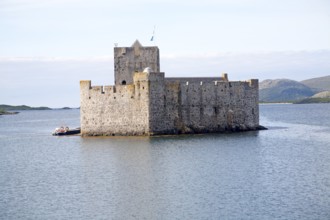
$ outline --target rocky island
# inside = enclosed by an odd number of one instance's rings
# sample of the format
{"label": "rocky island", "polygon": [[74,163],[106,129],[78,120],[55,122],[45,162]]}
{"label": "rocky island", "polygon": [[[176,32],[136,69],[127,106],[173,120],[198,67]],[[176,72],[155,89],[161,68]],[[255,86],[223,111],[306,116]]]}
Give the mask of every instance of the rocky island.
{"label": "rocky island", "polygon": [[14,106],[10,105],[6,105],[2,104],[1,106],[0,104],[0,115],[11,115],[20,113],[16,111],[27,110],[51,110],[51,108],[45,107],[32,107],[24,105]]}

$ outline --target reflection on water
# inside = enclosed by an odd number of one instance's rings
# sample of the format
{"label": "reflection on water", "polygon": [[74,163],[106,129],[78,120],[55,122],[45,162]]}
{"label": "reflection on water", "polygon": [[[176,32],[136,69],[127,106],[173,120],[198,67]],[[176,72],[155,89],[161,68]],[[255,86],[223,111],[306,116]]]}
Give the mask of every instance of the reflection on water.
{"label": "reflection on water", "polygon": [[[330,105],[318,105],[316,109],[318,116],[313,114],[311,105],[264,105],[260,107],[262,124],[271,129],[266,131],[225,134],[189,135],[154,137],[136,137],[82,138],[78,136],[70,137],[54,137],[49,135],[61,120],[72,127],[79,126],[79,112],[75,110],[23,112],[16,116],[0,117],[0,219],[330,219],[330,213],[330,134],[330,117],[326,112],[330,112]],[[320,118],[318,123],[315,118]]]}

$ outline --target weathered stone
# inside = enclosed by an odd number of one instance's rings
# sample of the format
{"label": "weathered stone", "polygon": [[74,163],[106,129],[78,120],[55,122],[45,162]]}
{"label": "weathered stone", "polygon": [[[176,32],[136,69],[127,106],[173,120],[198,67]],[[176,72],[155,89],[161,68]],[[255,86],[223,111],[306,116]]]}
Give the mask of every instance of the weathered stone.
{"label": "weathered stone", "polygon": [[158,47],[142,47],[142,46],[137,39],[131,47],[114,47],[114,58],[115,80],[115,85],[124,85],[133,83],[133,76],[135,72],[142,72],[147,67],[156,72],[160,72],[159,51]]}
{"label": "weathered stone", "polygon": [[[228,81],[228,75],[224,73],[222,77],[214,78],[165,78],[163,73],[159,71],[159,51],[157,47],[144,47],[137,41],[130,47],[115,48],[115,86],[91,86],[91,81],[80,81],[81,111],[81,135],[149,135],[216,132],[256,130],[260,128],[259,123],[258,90],[258,80],[254,79],[247,81]],[[147,66],[149,71],[142,72]]]}

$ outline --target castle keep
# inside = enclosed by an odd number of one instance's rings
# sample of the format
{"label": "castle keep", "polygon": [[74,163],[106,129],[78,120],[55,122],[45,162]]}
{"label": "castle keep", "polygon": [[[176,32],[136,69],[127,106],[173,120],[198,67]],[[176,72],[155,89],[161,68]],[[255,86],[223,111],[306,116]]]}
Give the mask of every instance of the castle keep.
{"label": "castle keep", "polygon": [[81,134],[85,136],[104,135],[150,135],[219,132],[256,130],[259,126],[258,87],[258,80],[254,79],[246,81],[228,81],[227,73],[220,77],[180,78],[166,78],[164,73],[160,72],[159,51],[158,47],[144,47],[137,41],[130,47],[114,47],[115,86],[92,86],[90,81],[80,81],[81,123]]}

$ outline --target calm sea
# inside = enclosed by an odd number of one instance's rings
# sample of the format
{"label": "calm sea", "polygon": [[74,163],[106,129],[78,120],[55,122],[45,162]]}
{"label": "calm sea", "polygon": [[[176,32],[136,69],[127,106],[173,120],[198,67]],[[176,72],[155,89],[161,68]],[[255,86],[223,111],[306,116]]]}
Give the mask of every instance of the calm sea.
{"label": "calm sea", "polygon": [[261,124],[270,129],[265,131],[230,134],[189,135],[158,137],[115,137],[107,138],[55,137],[50,135],[55,127],[64,124],[74,127],[79,127],[79,110],[23,111],[16,115],[0,116],[0,219],[174,219],[269,219],[330,220],[330,104],[311,104],[309,105],[260,105]]}

